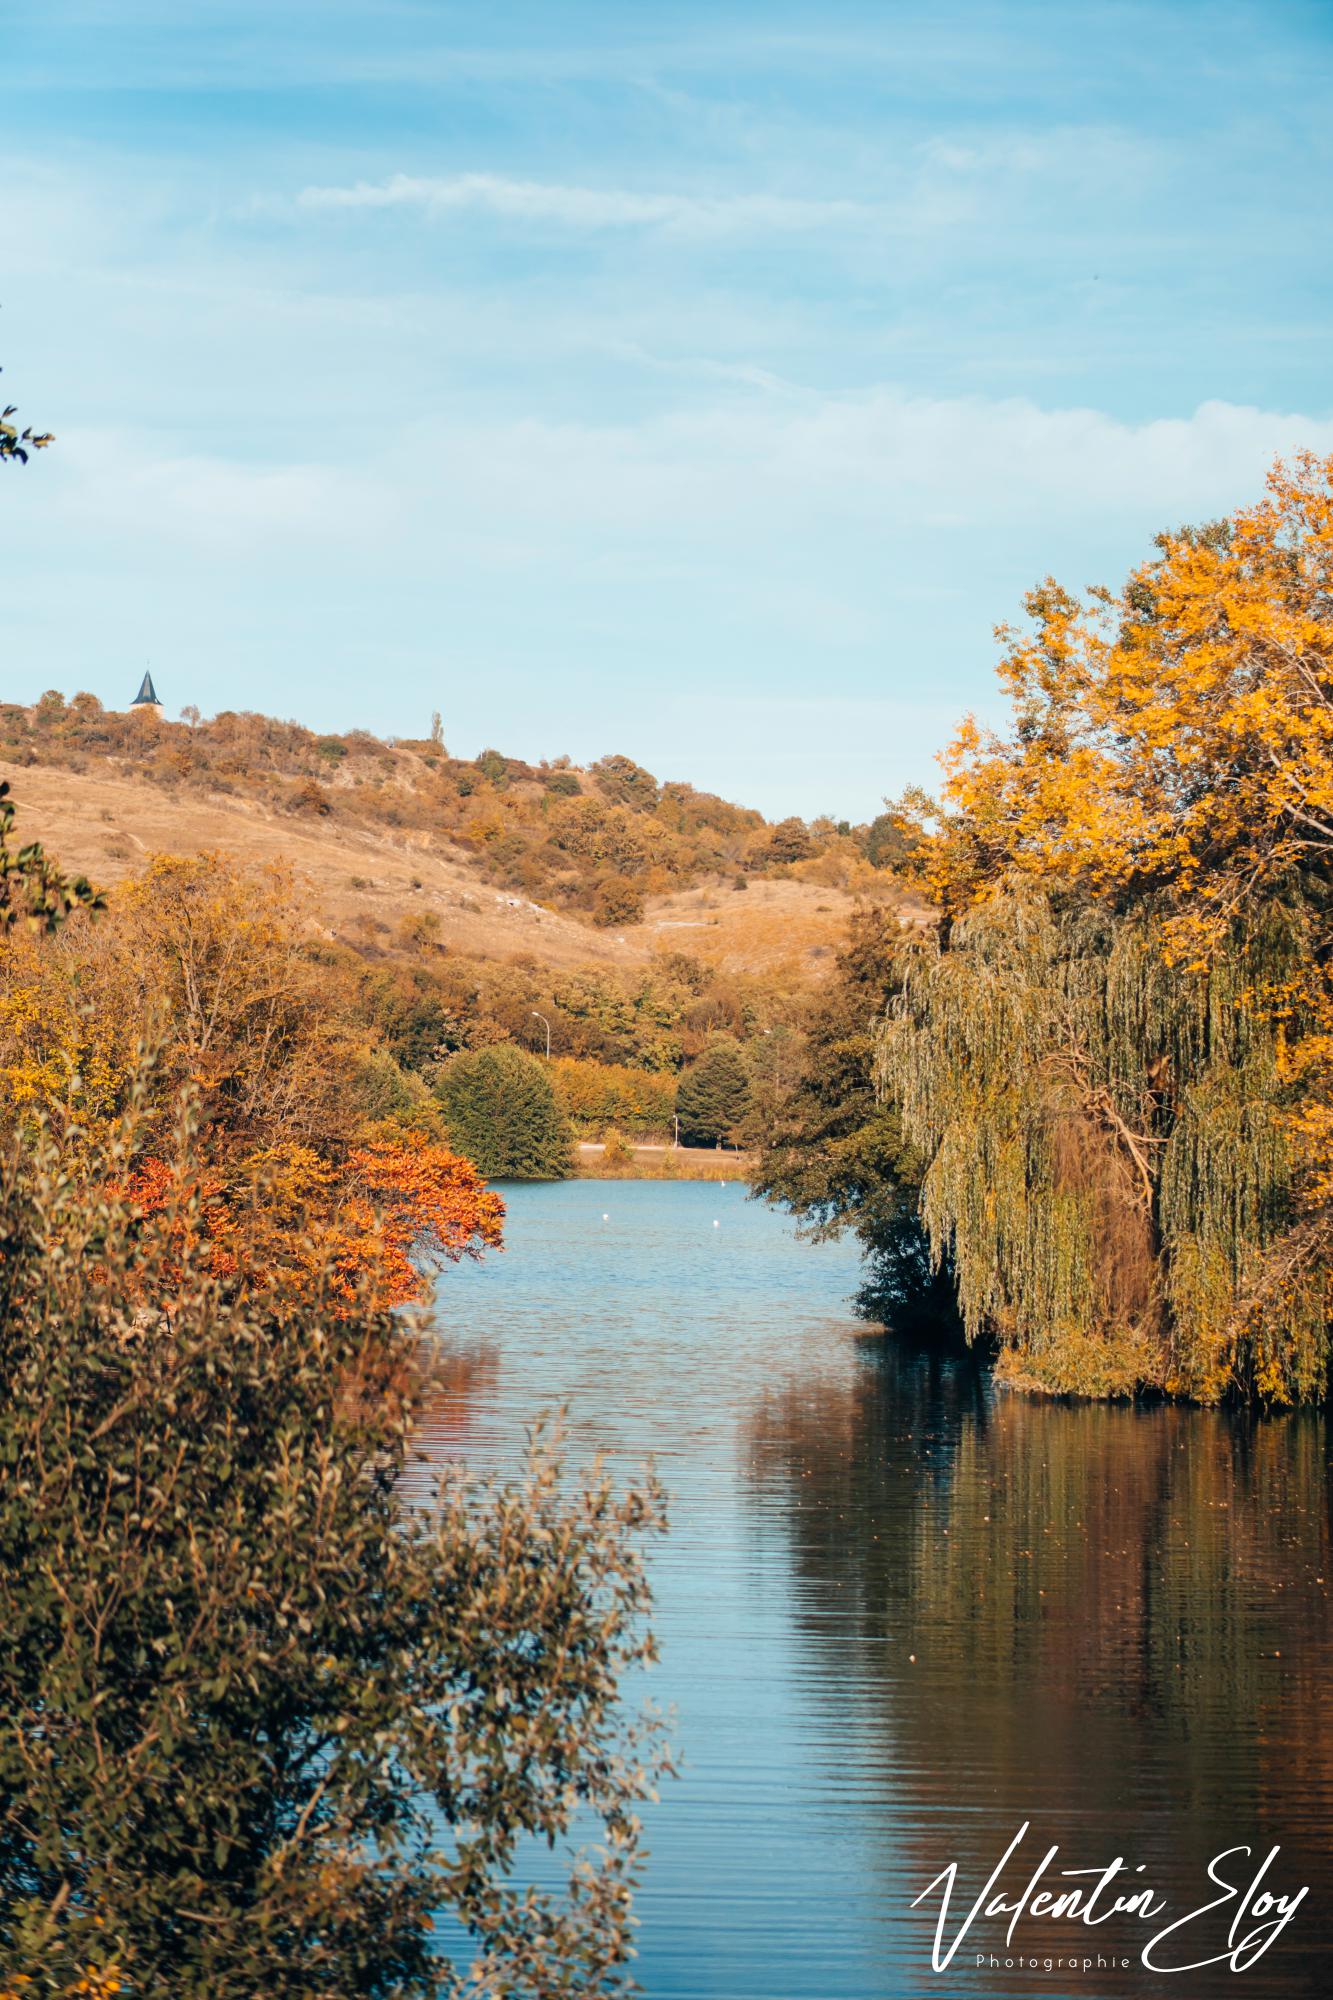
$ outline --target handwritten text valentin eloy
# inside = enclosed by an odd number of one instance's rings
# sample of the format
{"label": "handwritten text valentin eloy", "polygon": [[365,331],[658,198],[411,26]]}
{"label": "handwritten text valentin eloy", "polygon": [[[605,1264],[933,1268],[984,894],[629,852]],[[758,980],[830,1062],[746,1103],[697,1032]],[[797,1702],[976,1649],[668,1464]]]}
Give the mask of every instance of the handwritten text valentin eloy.
{"label": "handwritten text valentin eloy", "polygon": [[1236,1973],[1252,1967],[1287,1925],[1309,1890],[1305,1887],[1281,1893],[1271,1882],[1281,1849],[1274,1845],[1260,1862],[1250,1845],[1236,1845],[1217,1854],[1207,1867],[1209,1882],[1220,1892],[1163,1925],[1157,1923],[1170,1907],[1154,1888],[1133,1882],[1145,1870],[1118,1856],[1105,1866],[1055,1869],[1060,1847],[1052,1844],[1036,1863],[1023,1889],[1010,1896],[997,1886],[1031,1830],[1024,1821],[965,1915],[955,1916],[956,1930],[948,1930],[959,1866],[951,1861],[915,1899],[914,1909],[938,1894],[939,1906],[931,1963],[937,1972],[948,1967],[961,1944],[988,1919],[1008,1918],[1005,1943],[1010,1949],[1024,1919],[1101,1925],[1119,1917],[1154,1923],[1155,1929],[1139,1954],[1142,1966],[1156,1973],[1186,1972],[1225,1962]]}

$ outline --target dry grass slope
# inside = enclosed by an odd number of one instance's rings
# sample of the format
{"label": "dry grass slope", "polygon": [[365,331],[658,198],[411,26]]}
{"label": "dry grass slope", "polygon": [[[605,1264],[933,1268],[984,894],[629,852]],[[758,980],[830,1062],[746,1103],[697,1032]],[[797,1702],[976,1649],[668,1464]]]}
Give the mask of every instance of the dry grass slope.
{"label": "dry grass slope", "polygon": [[40,839],[65,867],[108,887],[139,870],[152,853],[189,854],[219,850],[248,865],[282,864],[310,885],[313,906],[329,932],[352,944],[392,950],[417,919],[434,918],[440,944],[471,957],[528,958],[556,969],[598,963],[627,967],[648,964],[658,952],[684,952],[726,972],[790,972],[795,979],[819,978],[830,967],[854,900],[845,890],[800,880],[754,879],[744,893],[719,884],[650,898],[642,924],[609,931],[495,887],[455,844],[423,830],[379,827],[334,819],[306,820],[239,797],[166,790],[145,779],[99,771],[81,773],[46,764],[24,766],[0,760],[0,775],[11,780],[24,839]]}

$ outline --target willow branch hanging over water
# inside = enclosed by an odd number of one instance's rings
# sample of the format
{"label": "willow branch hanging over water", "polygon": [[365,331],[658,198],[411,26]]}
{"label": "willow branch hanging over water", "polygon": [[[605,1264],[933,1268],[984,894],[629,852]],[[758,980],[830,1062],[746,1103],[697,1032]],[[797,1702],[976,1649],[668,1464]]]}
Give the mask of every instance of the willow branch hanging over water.
{"label": "willow branch hanging over water", "polygon": [[906,953],[904,985],[880,1036],[878,1079],[928,1160],[921,1207],[936,1255],[952,1257],[968,1332],[998,1334],[1007,1375],[1048,1390],[1120,1395],[1146,1384],[1211,1402],[1236,1386],[1291,1402],[1321,1388],[1328,1279],[1321,1260],[1299,1255],[1293,1150],[1280,1073],[1279,1024],[1246,1000],[1259,984],[1286,980],[1304,953],[1300,911],[1275,910],[1259,931],[1233,939],[1205,969],[1184,972],[1163,960],[1150,917],[1117,918],[1099,909],[1060,910],[1041,892],[1021,884],[993,897],[954,927],[947,951],[932,943]]}

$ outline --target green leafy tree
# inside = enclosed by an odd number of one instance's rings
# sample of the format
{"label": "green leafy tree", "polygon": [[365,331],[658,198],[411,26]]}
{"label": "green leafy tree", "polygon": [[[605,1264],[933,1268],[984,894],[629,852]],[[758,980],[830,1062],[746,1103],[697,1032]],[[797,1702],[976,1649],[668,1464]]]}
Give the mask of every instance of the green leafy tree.
{"label": "green leafy tree", "polygon": [[[1154,949],[1154,909],[1060,902],[1021,882],[994,893],[950,927],[947,950],[926,939],[906,958],[902,993],[880,1033],[881,1074],[926,1162],[921,1209],[934,1242],[951,1246],[968,1331],[999,1338],[1001,1372],[1019,1385],[1051,1392],[1124,1397],[1145,1386],[1213,1403],[1232,1393],[1295,1404],[1326,1393],[1331,1286],[1318,1235],[1301,1227],[1296,1202],[1297,1156],[1283,1046],[1309,1029],[1298,981],[1319,937],[1310,907],[1294,894],[1256,926],[1237,926],[1207,964],[1181,968]],[[1288,995],[1280,1021],[1251,1004],[1263,990]]]}
{"label": "green leafy tree", "polygon": [[865,833],[865,853],[872,866],[907,873],[913,873],[919,865],[923,844],[920,829],[913,816],[917,810],[916,795],[911,793],[902,806],[891,800],[886,802],[887,809],[871,822]]}
{"label": "green leafy tree", "polygon": [[550,1077],[542,1062],[509,1043],[457,1053],[447,1061],[439,1080],[438,1093],[452,1141],[490,1179],[550,1180],[566,1177],[572,1170],[570,1129],[557,1104]]}
{"label": "green leafy tree", "polygon": [[831,987],[812,1009],[802,1044],[791,1059],[781,1047],[775,1051],[772,1075],[751,1113],[763,1112],[763,1124],[752,1131],[761,1155],[754,1190],[798,1216],[818,1241],[854,1231],[866,1255],[866,1277],[857,1301],[864,1314],[900,1329],[926,1330],[953,1343],[960,1337],[949,1264],[936,1273],[918,1211],[923,1161],[905,1137],[898,1109],[876,1090],[878,1030],[890,1001],[900,987],[901,931],[893,913],[870,907],[854,913]]}
{"label": "green leafy tree", "polygon": [[[418,1342],[409,1322],[233,1289],[195,1266],[189,1212],[145,1222],[124,1200],[72,1179],[50,1143],[0,1176],[0,1965],[6,1985],[28,1994],[119,1993],[137,2000],[351,2000],[428,2000],[461,1992],[469,1958],[477,1994],[521,2000],[612,1994],[622,1989],[638,1860],[638,1808],[661,1760],[618,1702],[620,1678],[653,1656],[641,1539],[662,1524],[656,1489],[570,1485],[552,1443],[537,1441],[523,1481],[501,1489],[451,1467],[429,1488],[410,1466]],[[515,1865],[535,1840],[564,1855],[568,1879],[536,1890],[514,1876]],[[100,1186],[111,1187],[124,1164],[108,1157]]]}
{"label": "green leafy tree", "polygon": [[696,1062],[682,1074],[677,1091],[676,1106],[681,1137],[687,1145],[707,1146],[738,1138],[749,1108],[751,1091],[749,1071],[740,1045],[730,1037],[718,1037],[709,1043]]}

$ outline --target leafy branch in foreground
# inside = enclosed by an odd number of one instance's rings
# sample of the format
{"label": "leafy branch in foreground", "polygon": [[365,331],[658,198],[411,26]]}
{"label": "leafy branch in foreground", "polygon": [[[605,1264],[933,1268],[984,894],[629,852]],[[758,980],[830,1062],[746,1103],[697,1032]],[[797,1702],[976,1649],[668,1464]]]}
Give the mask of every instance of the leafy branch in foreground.
{"label": "leafy branch in foreground", "polygon": [[33,842],[11,852],[10,836],[15,810],[7,781],[0,781],[0,937],[24,917],[34,929],[50,932],[77,906],[99,910],[104,907],[103,899],[83,876],[68,878],[48,859],[41,844]]}
{"label": "leafy branch in foreground", "polygon": [[[563,1477],[558,1441],[536,1436],[523,1479],[508,1487],[413,1465],[411,1432],[424,1395],[416,1338],[401,1317],[256,1290],[229,1293],[203,1258],[182,1257],[182,1233],[107,1190],[124,1177],[123,1156],[76,1182],[63,1173],[57,1143],[43,1134],[0,1175],[0,1965],[25,1995],[118,1991],[137,2000],[251,2000],[258,1992],[309,1999],[601,1995],[623,1991],[640,1854],[638,1808],[664,1764],[651,1721],[627,1718],[618,1694],[624,1675],[654,1657],[641,1541],[664,1523],[653,1483],[619,1493],[597,1472],[582,1486]],[[562,1853],[563,1889],[524,1880],[539,1845]]]}
{"label": "leafy branch in foreground", "polygon": [[44,449],[54,441],[53,433],[35,432],[30,426],[20,430],[13,420],[17,414],[16,406],[10,405],[0,410],[0,461],[15,461],[26,464],[30,450]]}

